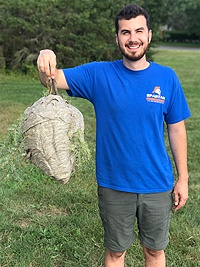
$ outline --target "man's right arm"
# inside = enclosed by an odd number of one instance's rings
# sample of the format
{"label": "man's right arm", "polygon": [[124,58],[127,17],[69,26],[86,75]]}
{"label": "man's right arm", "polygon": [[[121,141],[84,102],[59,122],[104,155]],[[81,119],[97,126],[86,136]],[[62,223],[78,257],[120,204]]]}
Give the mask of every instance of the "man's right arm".
{"label": "man's right arm", "polygon": [[49,78],[53,78],[55,79],[57,84],[57,88],[60,89],[68,90],[69,88],[68,84],[67,83],[63,72],[62,69],[57,69],[56,66],[56,56],[52,50],[45,49],[47,50],[41,50],[37,60],[37,63],[39,72],[39,76],[41,83],[45,86],[47,86],[47,83]]}

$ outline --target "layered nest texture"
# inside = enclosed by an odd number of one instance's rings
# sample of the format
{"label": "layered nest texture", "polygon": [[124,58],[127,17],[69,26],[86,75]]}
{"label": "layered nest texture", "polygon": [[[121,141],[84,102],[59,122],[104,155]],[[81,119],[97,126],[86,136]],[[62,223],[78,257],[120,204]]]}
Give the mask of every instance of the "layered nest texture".
{"label": "layered nest texture", "polygon": [[27,158],[47,175],[52,177],[59,181],[66,183],[69,181],[71,173],[74,169],[76,157],[74,151],[79,149],[78,144],[84,142],[84,121],[82,113],[75,107],[70,104],[59,95],[49,95],[41,98],[25,110],[25,118],[22,127],[24,139],[24,149]]}

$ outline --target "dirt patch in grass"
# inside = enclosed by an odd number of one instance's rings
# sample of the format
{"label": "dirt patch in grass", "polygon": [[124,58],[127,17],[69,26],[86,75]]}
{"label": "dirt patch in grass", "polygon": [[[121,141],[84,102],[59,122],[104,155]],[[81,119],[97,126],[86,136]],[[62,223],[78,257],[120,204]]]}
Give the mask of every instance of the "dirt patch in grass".
{"label": "dirt patch in grass", "polygon": [[50,206],[52,207],[44,207],[41,209],[36,210],[36,215],[54,216],[57,215],[65,215],[69,213],[67,210],[68,209],[62,208],[58,208],[54,206]]}

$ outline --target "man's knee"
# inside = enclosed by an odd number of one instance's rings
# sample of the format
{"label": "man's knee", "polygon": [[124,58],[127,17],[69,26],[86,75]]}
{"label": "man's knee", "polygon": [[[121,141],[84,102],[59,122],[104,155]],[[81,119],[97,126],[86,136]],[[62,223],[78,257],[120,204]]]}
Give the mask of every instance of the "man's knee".
{"label": "man's knee", "polygon": [[144,246],[143,245],[143,250],[146,256],[156,257],[154,258],[159,257],[164,254],[164,250],[153,250],[148,248]]}
{"label": "man's knee", "polygon": [[107,254],[109,254],[110,258],[115,259],[124,258],[126,253],[126,251],[122,252],[116,252],[108,250],[107,249]]}

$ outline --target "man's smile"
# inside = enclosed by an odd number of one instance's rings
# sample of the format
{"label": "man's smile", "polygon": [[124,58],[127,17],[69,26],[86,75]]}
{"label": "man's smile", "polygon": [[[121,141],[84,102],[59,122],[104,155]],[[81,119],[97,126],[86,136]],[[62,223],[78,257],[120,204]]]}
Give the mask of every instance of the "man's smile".
{"label": "man's smile", "polygon": [[126,45],[127,48],[132,49],[138,49],[139,48],[141,44],[137,43],[130,43]]}

